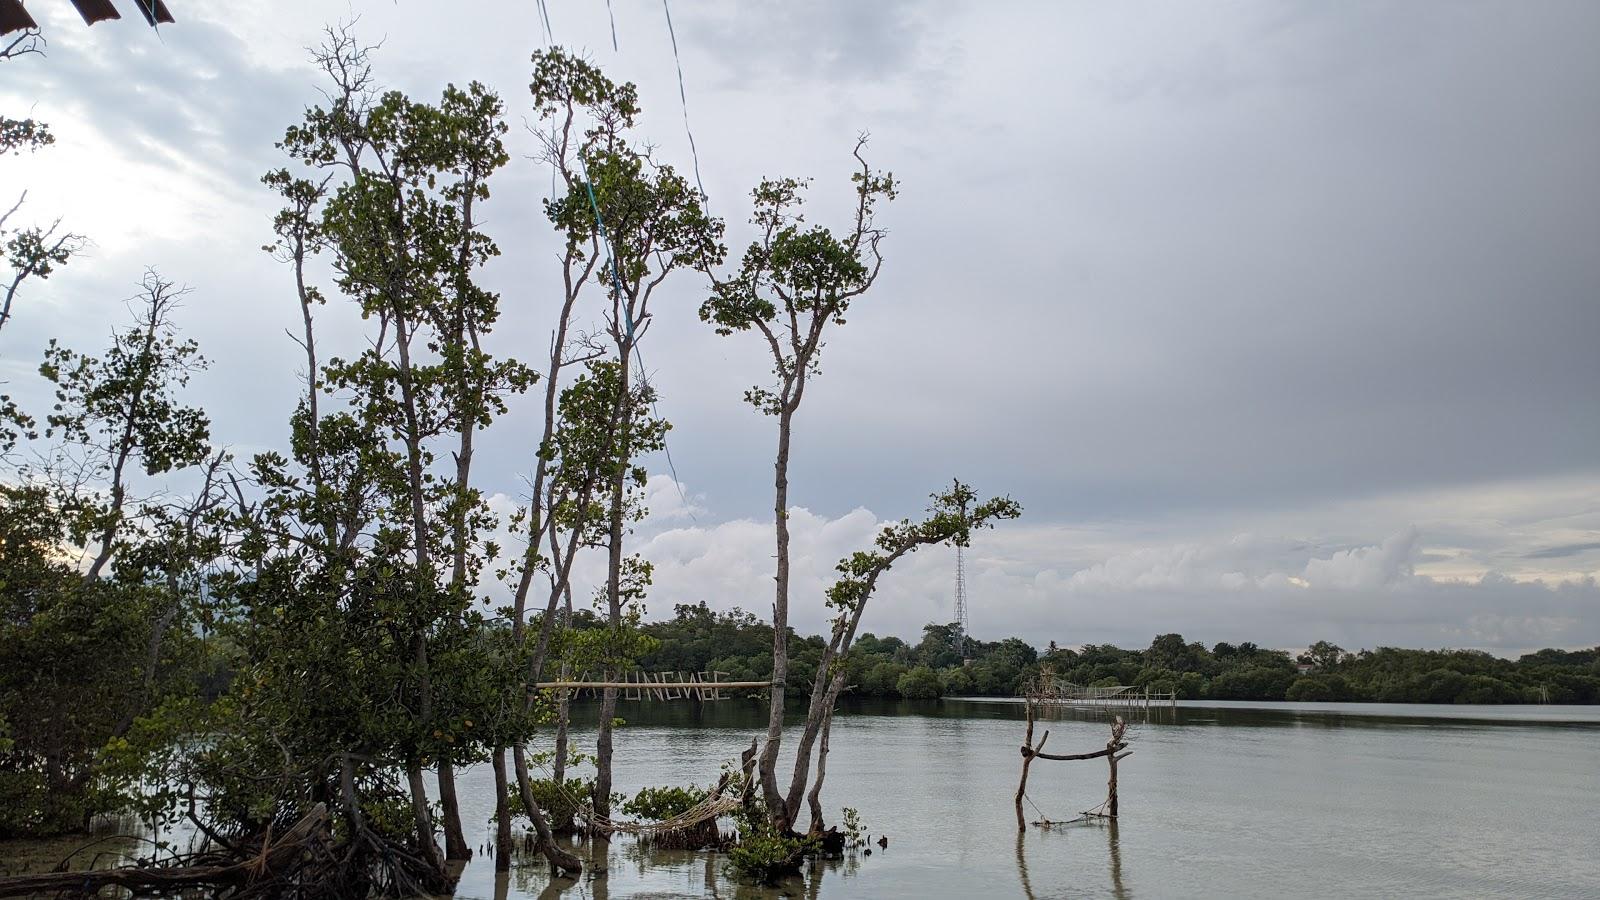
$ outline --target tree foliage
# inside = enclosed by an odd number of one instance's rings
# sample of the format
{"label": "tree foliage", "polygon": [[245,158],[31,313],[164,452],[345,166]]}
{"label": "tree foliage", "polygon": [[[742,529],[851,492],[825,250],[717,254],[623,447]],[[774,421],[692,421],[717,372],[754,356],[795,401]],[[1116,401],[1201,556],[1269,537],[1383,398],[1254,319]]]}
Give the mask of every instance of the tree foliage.
{"label": "tree foliage", "polygon": [[[96,356],[51,343],[40,373],[57,388],[45,435],[49,443],[0,485],[0,678],[0,720],[6,731],[0,767],[0,834],[49,833],[83,828],[96,813],[159,808],[173,800],[167,788],[144,783],[187,726],[186,712],[208,684],[209,648],[200,636],[207,624],[202,569],[221,549],[220,476],[227,454],[211,454],[205,413],[181,403],[177,394],[204,363],[193,343],[177,339],[170,317],[178,290],[150,273],[134,303],[133,326],[114,332],[110,348]],[[193,497],[141,491],[147,477],[199,470],[201,485]]]}

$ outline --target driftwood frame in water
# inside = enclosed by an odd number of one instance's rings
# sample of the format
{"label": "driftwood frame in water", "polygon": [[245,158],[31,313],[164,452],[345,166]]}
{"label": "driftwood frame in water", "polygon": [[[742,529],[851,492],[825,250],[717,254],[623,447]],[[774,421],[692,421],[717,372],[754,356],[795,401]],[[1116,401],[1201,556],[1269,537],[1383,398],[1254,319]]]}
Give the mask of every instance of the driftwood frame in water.
{"label": "driftwood frame in water", "polygon": [[1111,736],[1104,749],[1078,754],[1051,754],[1042,752],[1050,732],[1045,730],[1037,745],[1033,744],[1034,725],[1034,701],[1029,697],[1025,701],[1026,713],[1026,729],[1024,742],[1020,749],[1023,760],[1019,784],[1015,798],[1015,807],[1019,832],[1026,831],[1026,821],[1023,809],[1030,766],[1034,759],[1069,761],[1107,758],[1109,770],[1107,799],[1100,807],[1083,813],[1083,818],[1102,818],[1115,819],[1118,815],[1118,763],[1132,753],[1125,740],[1126,722],[1118,715],[1111,724]]}

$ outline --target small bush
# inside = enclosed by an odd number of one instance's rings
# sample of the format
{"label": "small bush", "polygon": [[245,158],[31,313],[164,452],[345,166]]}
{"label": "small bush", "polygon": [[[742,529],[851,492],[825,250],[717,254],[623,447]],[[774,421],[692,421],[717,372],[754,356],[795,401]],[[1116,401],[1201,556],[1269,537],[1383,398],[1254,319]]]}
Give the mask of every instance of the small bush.
{"label": "small bush", "polygon": [[739,843],[731,849],[729,856],[734,869],[742,876],[754,879],[764,884],[774,884],[787,876],[797,874],[806,855],[815,849],[816,839],[812,837],[791,837],[778,833],[766,821],[757,824],[741,826]]}
{"label": "small bush", "polygon": [[842,828],[846,841],[846,845],[851,847],[860,846],[864,841],[865,836],[864,827],[861,821],[859,813],[856,809],[845,806],[842,810]]}
{"label": "small bush", "polygon": [[[688,812],[709,797],[709,790],[690,785],[686,787],[672,786],[642,788],[632,799],[623,803],[621,808],[624,813],[659,822],[663,822]],[[646,837],[648,842],[665,849],[700,849],[724,844],[716,819],[708,819],[675,830],[655,833]]]}
{"label": "small bush", "polygon": [[[557,833],[571,833],[576,830],[576,820],[583,804],[592,796],[594,783],[592,779],[568,778],[559,784],[551,779],[529,779],[529,785],[534,798],[545,815],[552,830]],[[520,790],[512,789],[510,793],[508,805],[513,818],[526,815]]]}
{"label": "small bush", "polygon": [[655,821],[663,821],[687,812],[705,800],[709,792],[693,785],[687,787],[671,786],[642,788],[633,798],[621,806],[624,813]]}

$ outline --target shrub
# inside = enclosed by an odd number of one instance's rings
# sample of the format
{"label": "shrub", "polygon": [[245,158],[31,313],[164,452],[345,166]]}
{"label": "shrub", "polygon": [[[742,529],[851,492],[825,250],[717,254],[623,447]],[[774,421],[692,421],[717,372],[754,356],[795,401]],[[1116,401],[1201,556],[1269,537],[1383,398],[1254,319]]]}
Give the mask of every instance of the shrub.
{"label": "shrub", "polygon": [[740,875],[769,885],[777,883],[784,877],[798,873],[803,858],[814,849],[815,837],[791,837],[776,832],[768,822],[762,822],[741,824],[739,843],[729,853],[731,864]]}
{"label": "shrub", "polygon": [[900,677],[895,686],[901,696],[910,699],[930,699],[939,697],[941,693],[941,686],[938,678],[932,669],[926,666],[917,666]]}
{"label": "shrub", "polygon": [[974,681],[964,668],[954,667],[943,670],[938,674],[943,694],[959,696],[972,693],[974,689]]}
{"label": "shrub", "polygon": [[1295,674],[1292,670],[1256,665],[1250,665],[1242,668],[1227,671],[1211,680],[1209,690],[1211,698],[1229,700],[1284,700],[1286,691],[1295,679]]}
{"label": "shrub", "polygon": [[845,806],[842,810],[842,830],[846,839],[847,846],[859,846],[864,843],[865,837],[864,827],[861,821],[859,813],[856,809]]}
{"label": "shrub", "polygon": [[1199,699],[1203,694],[1205,687],[1205,677],[1195,672],[1186,672],[1179,677],[1177,685],[1177,694],[1179,699]]}
{"label": "shrub", "polygon": [[1335,700],[1333,693],[1325,680],[1315,676],[1303,676],[1296,679],[1286,692],[1285,699],[1289,701],[1302,702],[1323,702]]}
{"label": "shrub", "polygon": [[687,787],[671,786],[642,788],[633,798],[621,805],[624,813],[655,821],[663,821],[687,812],[706,799],[709,792],[693,785]]}
{"label": "shrub", "polygon": [[[546,816],[551,828],[558,833],[569,833],[575,830],[575,821],[585,801],[592,796],[594,785],[593,779],[569,778],[558,784],[552,779],[529,779],[529,785],[534,798]],[[512,790],[508,799],[512,817],[525,815],[520,791]]]}
{"label": "shrub", "polygon": [[[693,785],[687,787],[671,786],[642,788],[632,799],[622,804],[622,812],[658,822],[666,821],[688,812],[707,798],[710,792]],[[659,846],[668,849],[698,849],[722,843],[722,837],[714,818],[669,831],[655,833],[645,839]]]}

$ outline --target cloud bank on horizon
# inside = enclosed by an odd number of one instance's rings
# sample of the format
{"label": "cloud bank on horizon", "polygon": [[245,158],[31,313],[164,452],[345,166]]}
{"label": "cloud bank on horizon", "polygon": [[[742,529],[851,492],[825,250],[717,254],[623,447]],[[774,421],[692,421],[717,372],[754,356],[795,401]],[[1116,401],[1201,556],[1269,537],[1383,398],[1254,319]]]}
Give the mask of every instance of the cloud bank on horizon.
{"label": "cloud bank on horizon", "polygon": [[[1538,647],[1600,644],[1600,172],[1600,6],[1578,3],[1241,4],[1222,6],[837,3],[696,5],[674,10],[701,170],[738,248],[748,188],[764,175],[815,175],[813,220],[839,214],[854,134],[872,132],[871,156],[906,185],[882,217],[891,230],[884,278],[832,340],[798,426],[794,472],[797,628],[821,627],[820,593],[838,558],[868,542],[883,519],[912,515],[951,474],[1024,503],[1024,521],[983,535],[973,554],[974,634],[1139,645],[1158,632],[1277,645]],[[217,363],[195,391],[240,454],[281,445],[297,385],[288,276],[262,253],[275,203],[256,179],[282,161],[271,143],[320,96],[306,53],[328,15],[357,16],[387,84],[424,96],[475,77],[506,98],[517,156],[484,206],[504,254],[485,274],[506,299],[497,351],[536,357],[546,344],[554,243],[538,212],[549,182],[520,123],[530,52],[542,42],[534,3],[468,1],[443,25],[410,4],[359,2],[335,11],[305,0],[263,9],[186,4],[159,34],[110,22],[85,30],[66,4],[42,5],[50,56],[4,63],[0,102],[52,123],[58,146],[3,163],[0,197],[29,189],[29,210],[92,236],[96,250],[23,298],[0,341],[0,381],[35,408],[48,397],[32,372],[46,338],[97,347],[146,264],[194,288],[180,321]],[[645,347],[691,510],[660,474],[637,547],[656,563],[655,615],[682,601],[766,611],[771,597],[771,425],[738,401],[768,370],[754,346],[718,338],[694,318],[702,286],[678,280]],[[641,88],[645,131],[676,166],[689,165],[671,50],[658,9],[618,7],[616,53],[603,4],[551,5],[555,36]],[[950,615],[950,554],[930,549],[896,569],[866,627],[904,635]],[[530,400],[487,437],[479,463],[516,497],[538,415]]]}
{"label": "cloud bank on horizon", "polygon": [[[1519,542],[1564,526],[1561,502],[1578,488],[1568,483],[1544,484],[1545,514],[1518,539],[1490,520],[1477,525],[1429,520],[1433,551],[1423,528],[1407,524],[1366,544],[1282,536],[1282,527],[1295,518],[1263,514],[1249,523],[1266,530],[1221,532],[1212,517],[1167,522],[1157,540],[1150,522],[1046,523],[1025,521],[978,533],[967,558],[972,631],[986,640],[1016,635],[1035,643],[1145,645],[1156,633],[1180,632],[1193,641],[1243,641],[1288,648],[1328,639],[1349,649],[1383,646],[1474,647],[1508,655],[1549,646],[1594,646],[1600,639],[1600,586],[1592,574],[1517,568]],[[645,498],[651,511],[635,547],[656,567],[650,613],[670,616],[672,604],[704,602],[714,610],[738,607],[760,614],[771,608],[771,519],[708,520],[689,489],[660,474],[651,479]],[[840,560],[871,542],[887,518],[860,507],[834,518],[797,506],[791,510],[793,625],[803,633],[824,633],[828,623],[821,599]],[[952,550],[930,547],[899,564],[881,583],[866,627],[880,634],[916,636],[926,622],[945,622],[952,616]],[[1322,511],[1321,520],[1333,527],[1384,514],[1366,503]],[[1405,506],[1425,517],[1460,500],[1448,495],[1409,498]],[[579,562],[578,577],[598,584],[604,572],[598,557]],[[1481,508],[1502,509],[1490,494],[1476,498]],[[508,511],[515,501],[502,494],[494,502]],[[1599,500],[1592,487],[1583,504]]]}

